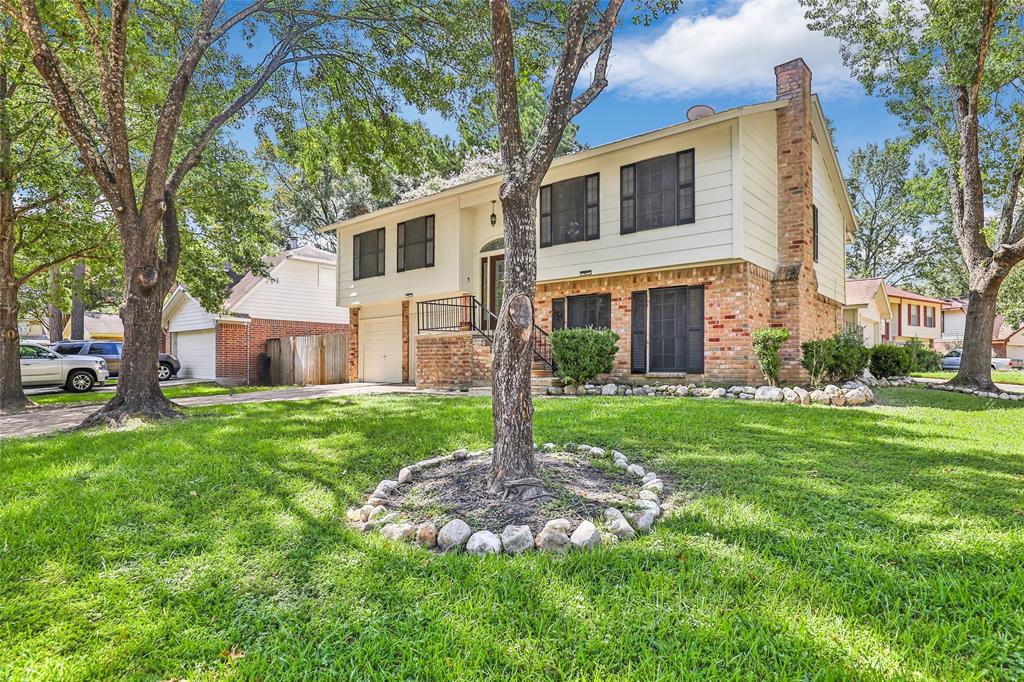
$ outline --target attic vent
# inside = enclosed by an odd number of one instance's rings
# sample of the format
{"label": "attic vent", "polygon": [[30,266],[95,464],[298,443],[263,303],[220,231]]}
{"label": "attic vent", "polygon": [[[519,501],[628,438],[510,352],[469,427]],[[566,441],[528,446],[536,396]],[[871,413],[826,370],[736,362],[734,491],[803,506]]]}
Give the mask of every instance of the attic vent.
{"label": "attic vent", "polygon": [[694,121],[716,114],[715,110],[710,106],[705,104],[698,104],[689,108],[686,113],[686,117],[688,121]]}

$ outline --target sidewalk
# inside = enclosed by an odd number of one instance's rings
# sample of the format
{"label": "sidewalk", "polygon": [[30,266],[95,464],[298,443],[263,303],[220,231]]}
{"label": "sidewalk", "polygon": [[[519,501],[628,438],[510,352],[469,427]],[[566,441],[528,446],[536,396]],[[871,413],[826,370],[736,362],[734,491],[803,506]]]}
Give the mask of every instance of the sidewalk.
{"label": "sidewalk", "polygon": [[[999,391],[1009,393],[1024,393],[1024,385],[1009,384],[1001,383],[996,383],[995,385]],[[946,383],[946,379],[929,378],[921,377],[912,377],[912,381],[919,384],[939,384]]]}

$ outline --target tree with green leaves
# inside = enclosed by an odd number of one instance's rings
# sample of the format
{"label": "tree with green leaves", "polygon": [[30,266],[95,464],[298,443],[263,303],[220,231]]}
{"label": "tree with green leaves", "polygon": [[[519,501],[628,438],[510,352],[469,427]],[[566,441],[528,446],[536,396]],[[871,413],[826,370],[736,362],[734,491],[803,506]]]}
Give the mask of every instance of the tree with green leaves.
{"label": "tree with green leaves", "polygon": [[847,185],[858,219],[857,230],[847,251],[847,269],[849,276],[856,278],[882,278],[894,286],[913,279],[931,247],[926,228],[925,202],[915,193],[914,179],[926,173],[921,159],[912,165],[912,145],[909,139],[885,140],[881,146],[871,143],[850,153]]}
{"label": "tree with green leaves", "polygon": [[[1024,5],[1017,0],[917,0],[803,0],[811,28],[841,40],[843,60],[869,93],[884,97],[890,111],[897,115],[916,141],[927,142],[944,167],[949,222],[969,275],[968,304],[963,354],[955,383],[993,391],[990,362],[992,331],[1000,289],[1013,267],[1024,259],[1024,205],[1021,182],[1024,175]],[[986,210],[997,216],[995,230],[986,230]]]}
{"label": "tree with green leaves", "polygon": [[[124,269],[124,298],[120,311],[125,327],[124,353],[117,395],[86,422],[116,424],[129,417],[159,418],[180,416],[173,404],[162,395],[156,376],[162,302],[177,276],[184,240],[178,210],[179,190],[223,127],[247,112],[257,101],[287,113],[295,104],[281,70],[299,64],[298,74],[323,82],[338,99],[332,106],[349,122],[378,121],[394,115],[403,102],[421,110],[432,108],[449,114],[455,107],[446,97],[456,89],[462,68],[480,62],[472,47],[481,7],[465,0],[437,0],[428,4],[408,0],[332,2],[325,0],[251,0],[229,4],[222,0],[171,0],[156,5],[136,0],[41,2],[37,0],[0,0],[0,6],[23,29],[31,49],[31,60],[47,86],[53,105],[77,150],[82,163],[112,211],[121,239]],[[82,36],[85,50],[63,50],[64,35]],[[231,49],[231,39],[245,43],[245,55]]]}

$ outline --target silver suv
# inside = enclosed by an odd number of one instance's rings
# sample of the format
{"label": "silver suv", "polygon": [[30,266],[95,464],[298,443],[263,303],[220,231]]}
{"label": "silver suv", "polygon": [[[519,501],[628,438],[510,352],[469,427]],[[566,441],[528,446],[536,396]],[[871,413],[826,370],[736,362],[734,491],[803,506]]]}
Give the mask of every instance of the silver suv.
{"label": "silver suv", "polygon": [[105,359],[89,356],[61,355],[39,345],[23,343],[19,344],[22,384],[27,387],[48,386],[62,386],[69,391],[78,393],[92,390],[94,386],[104,384],[109,376]]}

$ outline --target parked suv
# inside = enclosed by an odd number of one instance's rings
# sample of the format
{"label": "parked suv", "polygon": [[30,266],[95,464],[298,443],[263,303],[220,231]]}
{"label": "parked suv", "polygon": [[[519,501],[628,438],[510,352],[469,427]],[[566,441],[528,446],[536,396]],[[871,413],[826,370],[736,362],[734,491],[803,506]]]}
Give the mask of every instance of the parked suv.
{"label": "parked suv", "polygon": [[[960,349],[955,349],[948,352],[941,360],[941,368],[944,370],[959,370],[962,352]],[[1005,370],[1010,369],[1010,360],[1005,358],[1000,358],[992,356],[991,361],[991,368],[994,370]]]}
{"label": "parked suv", "polygon": [[[123,349],[123,342],[91,340],[93,341],[71,340],[57,343],[53,346],[53,350],[62,355],[86,355],[102,357],[106,362],[111,376],[118,376],[120,368]],[[158,379],[163,382],[174,376],[180,369],[180,363],[173,355],[161,353],[158,359]]]}
{"label": "parked suv", "polygon": [[19,344],[20,366],[23,386],[29,387],[46,386],[61,386],[75,393],[88,391],[97,385],[103,385],[109,377],[106,361],[102,358],[90,356],[62,355],[54,352],[40,345],[23,343]]}

